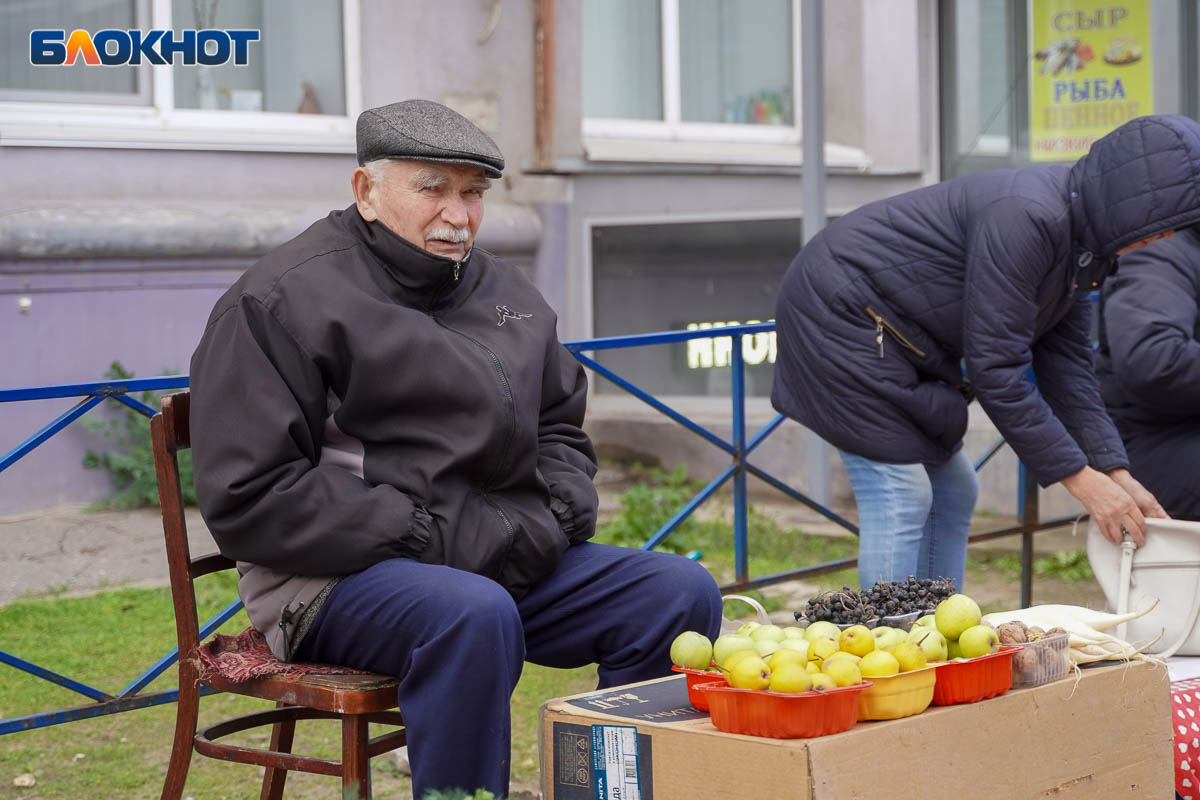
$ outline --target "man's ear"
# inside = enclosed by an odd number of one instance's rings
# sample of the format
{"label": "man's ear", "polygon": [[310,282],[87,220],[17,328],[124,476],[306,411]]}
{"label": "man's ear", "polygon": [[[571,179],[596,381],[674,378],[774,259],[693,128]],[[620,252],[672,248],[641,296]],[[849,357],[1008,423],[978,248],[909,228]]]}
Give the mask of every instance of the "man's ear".
{"label": "man's ear", "polygon": [[372,178],[369,172],[364,167],[359,167],[354,170],[351,178],[351,182],[358,210],[363,219],[369,222],[376,221],[379,216],[371,200]]}

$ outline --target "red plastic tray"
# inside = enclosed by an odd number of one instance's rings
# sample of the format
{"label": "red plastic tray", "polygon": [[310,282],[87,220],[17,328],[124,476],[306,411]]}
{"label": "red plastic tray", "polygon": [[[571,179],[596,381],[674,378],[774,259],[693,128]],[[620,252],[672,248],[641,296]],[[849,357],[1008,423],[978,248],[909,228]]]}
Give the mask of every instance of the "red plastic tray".
{"label": "red plastic tray", "polygon": [[709,711],[709,704],[704,692],[696,689],[699,684],[714,682],[726,684],[720,673],[681,667],[674,665],[670,668],[675,672],[683,673],[686,677],[689,701],[695,708],[704,711]]}
{"label": "red plastic tray", "polygon": [[829,690],[798,693],[780,693],[763,690],[736,689],[723,682],[700,683],[699,690],[707,695],[712,723],[720,730],[733,733],[776,738],[811,738],[845,731],[856,725],[859,693],[873,685],[869,682]]}
{"label": "red plastic tray", "polygon": [[936,680],[932,704],[939,706],[974,702],[1004,694],[1012,686],[1012,658],[1021,648],[1017,646],[1001,646],[997,652],[963,661],[936,662]]}

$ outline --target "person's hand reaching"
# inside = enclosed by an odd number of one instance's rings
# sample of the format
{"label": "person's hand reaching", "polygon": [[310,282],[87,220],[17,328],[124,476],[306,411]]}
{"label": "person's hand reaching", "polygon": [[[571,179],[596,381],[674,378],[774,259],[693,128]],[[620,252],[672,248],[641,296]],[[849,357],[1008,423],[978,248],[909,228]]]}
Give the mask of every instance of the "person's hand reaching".
{"label": "person's hand reaching", "polygon": [[[1093,521],[1098,524],[1103,535],[1114,544],[1120,544],[1127,532],[1138,547],[1144,545],[1146,528],[1145,515],[1136,499],[1112,477],[1089,467],[1085,467],[1077,473],[1061,481],[1066,489],[1082,503]],[[1157,501],[1138,484],[1139,488],[1157,505]]]}

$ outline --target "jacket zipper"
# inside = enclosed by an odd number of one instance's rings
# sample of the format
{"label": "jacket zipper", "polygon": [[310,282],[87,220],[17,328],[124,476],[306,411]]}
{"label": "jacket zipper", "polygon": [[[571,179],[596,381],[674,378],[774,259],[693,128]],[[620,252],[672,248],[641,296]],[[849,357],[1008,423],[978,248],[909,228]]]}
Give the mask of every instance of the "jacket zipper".
{"label": "jacket zipper", "polygon": [[497,579],[506,563],[515,539],[515,533],[510,521],[497,502],[486,492],[482,492],[481,496],[486,504],[490,507],[503,523],[505,530],[505,545],[492,578]]}
{"label": "jacket zipper", "polygon": [[500,455],[487,479],[484,484],[483,491],[490,489],[507,458],[516,427],[515,405],[510,386],[498,356],[484,344],[465,333],[449,326],[436,316],[431,314],[431,318],[440,326],[449,331],[465,338],[486,354],[491,362],[498,381],[503,389],[506,402],[508,425],[504,442]]}
{"label": "jacket zipper", "polygon": [[911,342],[890,323],[871,307],[866,307],[866,312],[876,323],[875,341],[879,349],[879,358],[884,358],[883,341],[883,334],[885,330],[903,346],[918,356],[924,358],[927,354]]}
{"label": "jacket zipper", "polygon": [[492,364],[498,381],[503,388],[508,414],[508,428],[500,455],[497,459],[481,490],[481,495],[484,501],[499,517],[505,528],[505,546],[494,576],[498,577],[506,562],[515,539],[515,532],[510,521],[497,502],[489,496],[488,491],[494,483],[507,458],[516,427],[515,404],[509,382],[498,357],[491,349],[469,335],[451,327],[432,314],[431,317],[439,326],[468,340],[487,355]]}

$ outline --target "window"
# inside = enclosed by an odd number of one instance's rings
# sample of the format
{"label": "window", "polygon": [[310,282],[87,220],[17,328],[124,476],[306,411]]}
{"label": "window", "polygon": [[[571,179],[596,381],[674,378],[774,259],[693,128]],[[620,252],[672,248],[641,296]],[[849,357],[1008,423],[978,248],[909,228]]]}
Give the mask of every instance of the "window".
{"label": "window", "polygon": [[1094,139],[1131,117],[1148,113],[1197,113],[1197,24],[1194,0],[1143,0],[1115,5],[1097,1],[1066,3],[1043,0],[954,0],[939,5],[942,77],[942,176],[946,178],[981,170],[1057,161],[1070,164]]}
{"label": "window", "polygon": [[8,53],[30,53],[30,30],[42,28],[95,31],[103,29],[170,29],[178,36],[187,29],[255,29],[261,31],[259,40],[249,44],[249,64],[184,65],[179,55],[167,66],[87,66],[80,59],[71,66],[35,66],[26,58],[9,58],[0,63],[0,145],[126,146],[304,150],[349,152],[353,150],[353,118],[358,112],[358,0],[25,0],[0,5],[0,40]]}
{"label": "window", "polygon": [[797,143],[798,0],[583,0],[583,106],[585,135],[686,139],[722,139]]}
{"label": "window", "polygon": [[[666,330],[705,330],[735,324],[769,321],[773,318],[779,287],[789,264],[800,248],[801,220],[794,218],[718,220],[640,225],[600,225],[591,228],[594,335],[600,337]],[[729,396],[732,338],[703,339],[682,343],[599,351],[596,360],[655,395]],[[742,350],[746,365],[746,389],[749,396],[769,395],[776,352],[775,335],[763,332],[743,339]],[[622,391],[607,381],[595,381],[596,391],[603,394]]]}

